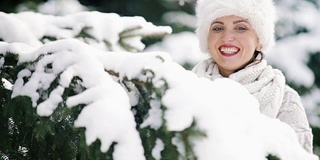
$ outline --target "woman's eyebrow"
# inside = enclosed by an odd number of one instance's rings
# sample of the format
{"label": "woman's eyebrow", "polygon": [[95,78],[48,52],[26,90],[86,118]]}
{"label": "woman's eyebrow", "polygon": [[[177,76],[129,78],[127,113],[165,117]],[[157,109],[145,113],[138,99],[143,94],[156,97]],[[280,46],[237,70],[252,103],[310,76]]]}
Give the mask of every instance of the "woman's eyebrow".
{"label": "woman's eyebrow", "polygon": [[213,21],[211,24],[211,26],[216,23],[221,24],[225,24],[223,22],[219,21]]}
{"label": "woman's eyebrow", "polygon": [[[242,19],[241,20],[237,20],[232,23],[235,24],[242,22],[247,23],[249,23],[248,20]],[[217,24],[223,24],[221,25],[225,24],[221,21],[214,21],[211,23],[211,27],[213,24],[219,23]]]}
{"label": "woman's eyebrow", "polygon": [[246,20],[242,19],[240,20],[234,21],[233,24],[236,24],[241,22],[250,23]]}

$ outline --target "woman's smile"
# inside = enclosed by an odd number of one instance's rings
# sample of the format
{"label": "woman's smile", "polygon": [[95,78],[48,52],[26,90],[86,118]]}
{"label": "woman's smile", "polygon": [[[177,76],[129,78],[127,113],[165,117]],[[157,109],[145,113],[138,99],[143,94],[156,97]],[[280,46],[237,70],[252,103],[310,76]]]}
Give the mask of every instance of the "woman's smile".
{"label": "woman's smile", "polygon": [[238,47],[231,45],[223,45],[219,47],[219,50],[222,56],[229,57],[236,55],[240,50]]}

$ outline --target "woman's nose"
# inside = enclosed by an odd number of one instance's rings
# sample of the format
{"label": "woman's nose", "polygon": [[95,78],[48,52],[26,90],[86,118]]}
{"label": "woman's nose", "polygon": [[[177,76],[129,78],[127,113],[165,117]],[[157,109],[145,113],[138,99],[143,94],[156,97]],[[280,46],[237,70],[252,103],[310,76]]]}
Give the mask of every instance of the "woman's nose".
{"label": "woman's nose", "polygon": [[234,40],[235,39],[234,34],[233,32],[229,30],[225,30],[223,33],[222,40],[225,42],[230,42]]}

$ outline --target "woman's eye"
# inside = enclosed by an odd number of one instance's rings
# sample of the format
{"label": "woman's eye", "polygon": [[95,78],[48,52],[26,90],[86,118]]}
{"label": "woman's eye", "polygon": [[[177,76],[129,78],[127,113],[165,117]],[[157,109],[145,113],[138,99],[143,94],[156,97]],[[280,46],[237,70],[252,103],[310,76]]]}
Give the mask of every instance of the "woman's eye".
{"label": "woman's eye", "polygon": [[237,28],[236,26],[236,30],[243,31],[247,30],[247,28],[242,26],[238,26]]}
{"label": "woman's eye", "polygon": [[221,27],[213,27],[212,30],[217,32],[223,30],[223,28]]}

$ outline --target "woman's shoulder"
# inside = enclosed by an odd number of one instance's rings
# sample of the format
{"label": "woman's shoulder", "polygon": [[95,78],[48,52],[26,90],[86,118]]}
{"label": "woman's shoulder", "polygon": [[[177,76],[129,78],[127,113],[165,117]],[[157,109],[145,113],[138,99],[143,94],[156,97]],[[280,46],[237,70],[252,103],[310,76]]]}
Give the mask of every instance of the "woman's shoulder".
{"label": "woman's shoulder", "polygon": [[302,101],[301,103],[301,98],[297,91],[293,89],[293,88],[286,84],[284,88],[284,91],[283,104],[288,104],[284,106],[296,106],[301,109],[303,108]]}

